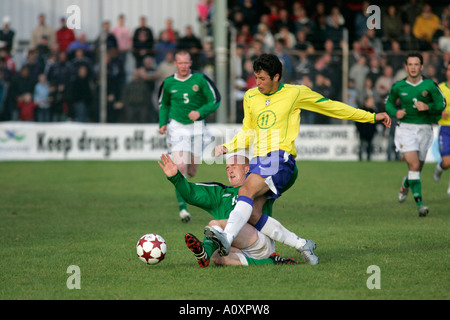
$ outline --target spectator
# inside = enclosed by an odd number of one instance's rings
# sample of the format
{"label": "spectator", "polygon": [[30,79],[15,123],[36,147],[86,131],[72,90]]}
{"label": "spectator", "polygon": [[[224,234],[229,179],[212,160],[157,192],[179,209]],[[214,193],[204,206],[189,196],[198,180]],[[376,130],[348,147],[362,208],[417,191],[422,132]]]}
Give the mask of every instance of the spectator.
{"label": "spectator", "polygon": [[212,10],[213,6],[210,0],[201,0],[197,5],[197,11],[198,19],[205,30],[207,32],[205,32],[207,36],[212,36],[212,31],[213,33],[212,26]]}
{"label": "spectator", "polygon": [[[359,134],[360,142],[358,153],[359,161],[363,161],[363,155],[364,149],[366,153],[367,161],[371,161],[371,157],[373,152],[373,140],[376,133],[376,125],[366,123],[362,123],[356,122],[356,127]],[[377,112],[375,105],[373,96],[367,96],[364,102],[364,105],[360,109],[371,112]]]}
{"label": "spectator", "polygon": [[240,6],[240,10],[243,14],[244,18],[244,22],[249,25],[251,33],[256,33],[259,20],[259,12],[258,8],[256,8],[253,2],[255,1],[251,0],[243,0]]}
{"label": "spectator", "polygon": [[125,63],[127,54],[131,49],[133,44],[132,40],[131,33],[128,27],[125,26],[125,18],[124,14],[120,14],[118,18],[118,25],[114,27],[111,31],[111,32],[115,37],[117,41],[117,45],[119,53],[119,58]]}
{"label": "spectator", "polygon": [[404,63],[406,56],[404,52],[401,49],[399,42],[395,40],[391,40],[391,50],[386,52],[386,56],[389,63],[392,67],[394,71],[394,73],[401,69],[403,69]]}
{"label": "spectator", "polygon": [[306,50],[310,47],[312,47],[312,46],[311,42],[307,40],[307,33],[302,29],[301,29],[297,31],[296,36],[296,43],[294,47],[295,50],[301,50],[305,51]]}
{"label": "spectator", "polygon": [[310,60],[308,56],[308,55],[307,51],[303,50],[298,53],[298,61],[295,67],[295,72],[297,80],[298,79],[306,75],[310,75],[313,72],[314,66]]}
{"label": "spectator", "polygon": [[71,42],[67,49],[68,56],[71,60],[73,57],[73,55],[76,50],[80,49],[84,51],[84,56],[90,59],[91,61],[93,58],[93,49],[92,45],[88,42],[87,41],[86,37],[86,33],[82,32],[79,36],[75,41]]}
{"label": "spectator", "polygon": [[51,122],[50,103],[50,86],[48,82],[45,74],[40,74],[38,78],[38,82],[34,88],[34,102],[38,105],[36,121],[40,122]]}
{"label": "spectator", "polygon": [[432,38],[436,30],[440,29],[440,20],[438,16],[432,12],[432,8],[429,4],[425,4],[422,12],[416,19],[413,26],[413,33],[415,37],[419,40],[421,46],[420,49],[423,50],[431,50]]}
{"label": "spectator", "polygon": [[403,22],[412,26],[414,24],[415,20],[421,13],[423,9],[421,3],[420,5],[419,0],[410,0],[402,7],[401,11],[402,17]]}
{"label": "spectator", "polygon": [[387,64],[383,70],[383,74],[379,77],[375,83],[375,88],[374,88],[377,94],[379,100],[374,102],[380,107],[376,108],[379,110],[383,110],[382,106],[384,101],[388,95],[391,88],[394,82],[393,78],[394,74],[394,70],[392,66]]}
{"label": "spectator", "polygon": [[47,36],[48,42],[49,47],[51,47],[56,43],[55,40],[55,32],[53,28],[49,26],[46,25],[46,17],[43,13],[39,15],[38,20],[38,26],[37,26],[33,29],[30,41],[30,47],[31,49],[35,49],[39,42],[42,36]]}
{"label": "spectator", "polygon": [[416,51],[420,49],[420,46],[419,41],[412,33],[412,29],[410,24],[406,23],[404,25],[403,23],[402,34],[398,37],[398,41],[400,45],[401,50],[404,51]]}
{"label": "spectator", "polygon": [[257,32],[254,36],[254,40],[258,40],[262,42],[263,43],[264,51],[269,52],[273,52],[275,40],[268,26],[264,23],[259,23],[257,28]]}
{"label": "spectator", "polygon": [[279,40],[283,41],[285,48],[289,50],[294,48],[296,44],[296,40],[295,35],[291,32],[287,26],[288,25],[283,25],[281,26],[280,27],[279,32],[275,34],[275,41],[279,41]]}
{"label": "spectator", "polygon": [[16,73],[16,65],[7,48],[0,48],[0,59],[2,59],[4,64],[4,68],[6,68],[11,75],[17,74]]}
{"label": "spectator", "polygon": [[373,56],[369,58],[369,72],[366,76],[372,80],[372,83],[376,83],[377,80],[382,74],[378,57],[374,56]]}
{"label": "spectator", "polygon": [[236,41],[237,43],[242,45],[247,49],[252,44],[253,40],[253,35],[248,24],[243,24],[240,29],[237,33],[236,37]]}
{"label": "spectator", "polygon": [[185,29],[185,35],[177,40],[177,50],[184,50],[190,53],[192,61],[192,66],[190,67],[194,70],[200,70],[202,67],[202,63],[200,59],[201,57],[201,53],[203,46],[199,38],[195,35],[194,35],[192,27],[189,24]]}
{"label": "spectator", "polygon": [[11,30],[10,27],[11,20],[9,16],[4,16],[3,21],[3,29],[0,29],[0,42],[4,42],[5,43],[4,48],[5,48],[10,52],[12,51],[14,42],[15,31]]}
{"label": "spectator", "polygon": [[88,122],[91,112],[90,108],[93,100],[92,84],[89,78],[89,72],[87,67],[83,65],[78,68],[76,75],[74,79],[71,83],[71,101],[73,104],[75,117],[75,121],[80,122]]}
{"label": "spectator", "polygon": [[138,48],[139,49],[143,49],[147,51],[146,55],[154,56],[153,48],[154,46],[154,36],[153,32],[151,28],[147,26],[147,21],[145,16],[141,16],[139,20],[139,27],[135,29],[133,36],[133,51],[135,55]]}
{"label": "spectator", "polygon": [[281,8],[279,12],[279,19],[277,19],[274,23],[274,31],[273,33],[275,34],[279,33],[282,26],[284,26],[288,28],[289,32],[294,33],[295,33],[296,30],[294,21],[290,18],[288,10],[284,8]]}
{"label": "spectator", "polygon": [[203,68],[202,72],[211,79],[215,79],[215,54],[213,46],[212,38],[210,39],[206,38],[203,44],[202,60],[203,62]]}
{"label": "spectator", "polygon": [[170,52],[174,52],[176,48],[176,44],[170,41],[169,39],[169,35],[167,31],[163,31],[160,35],[160,39],[158,41],[155,46],[155,61],[158,66],[165,58],[167,53]]}
{"label": "spectator", "polygon": [[438,49],[444,52],[450,52],[450,29],[449,27],[445,27],[443,31],[443,35],[438,38]]}
{"label": "spectator", "polygon": [[153,44],[151,44],[148,40],[148,33],[144,31],[139,31],[138,36],[137,34],[137,39],[133,41],[133,53],[135,60],[135,66],[136,68],[140,68],[142,66],[144,58],[148,56],[152,56],[154,55],[153,50]]}
{"label": "spectator", "polygon": [[342,28],[345,24],[345,19],[341,13],[339,8],[338,6],[334,6],[331,8],[331,12],[330,14],[326,16],[326,24],[331,27],[335,28],[338,26],[342,26]]}
{"label": "spectator", "polygon": [[162,30],[160,34],[160,39],[163,32],[166,32],[167,36],[167,40],[172,43],[175,44],[177,43],[178,39],[179,36],[177,31],[173,28],[173,21],[171,18],[167,18],[166,20],[166,24],[165,29]]}
{"label": "spectator", "polygon": [[317,17],[317,21],[314,25],[312,32],[309,36],[308,39],[313,45],[316,51],[317,50],[323,50],[324,48],[324,43],[329,35],[327,33],[328,29],[325,21],[326,19],[325,15],[321,15]]}
{"label": "spectator", "polygon": [[52,96],[52,101],[51,110],[53,117],[53,121],[66,121],[71,115],[71,110],[69,110],[70,88],[70,84],[74,74],[72,64],[67,59],[67,54],[64,50],[58,53],[58,59],[49,69],[47,77],[50,84],[50,89]]}
{"label": "spectator", "polygon": [[104,21],[102,25],[103,29],[96,42],[96,48],[99,49],[101,43],[100,43],[102,35],[105,34],[106,36],[106,48],[109,50],[114,49],[118,49],[118,42],[115,35],[110,32],[110,22],[108,21]]}
{"label": "spectator", "polygon": [[369,72],[369,68],[366,64],[366,58],[363,54],[359,58],[357,63],[350,67],[349,73],[349,77],[355,80],[355,88],[356,88],[358,92],[358,96],[363,96],[364,87],[364,83],[367,76]]}
{"label": "spectator", "polygon": [[346,103],[351,106],[355,108],[357,108],[359,107],[358,98],[358,93],[356,89],[355,88],[355,84],[353,79],[349,79],[348,82],[347,95],[347,99]]}
{"label": "spectator", "polygon": [[56,41],[58,45],[58,50],[61,51],[67,51],[68,48],[70,44],[71,43],[76,40],[75,34],[73,30],[67,27],[66,18],[61,16],[60,21],[61,27],[56,32]]}
{"label": "spectator", "polygon": [[139,69],[135,69],[133,73],[133,77],[131,82],[127,83],[123,91],[122,95],[122,99],[123,109],[125,113],[125,121],[128,123],[148,123],[148,113],[149,109],[148,104],[151,99],[151,95],[149,91],[148,86],[143,80]]}
{"label": "spectator", "polygon": [[393,4],[388,6],[387,11],[383,13],[382,18],[382,24],[383,40],[387,42],[391,40],[398,40],[401,34],[402,34],[403,24],[401,17],[401,14],[397,11],[397,7]]}
{"label": "spectator", "polygon": [[27,92],[22,95],[18,97],[17,107],[19,111],[19,120],[24,121],[34,121],[34,111],[39,106],[35,103],[34,103],[32,98],[32,94]]}
{"label": "spectator", "polygon": [[269,7],[268,22],[268,26],[273,34],[275,31],[275,22],[279,20],[280,19],[280,15],[278,7],[276,4],[271,3]]}
{"label": "spectator", "polygon": [[282,64],[283,68],[283,82],[288,83],[290,82],[294,74],[293,72],[294,72],[292,61],[290,55],[286,52],[283,39],[280,39],[275,42],[275,48],[274,53],[280,60]]}
{"label": "spectator", "polygon": [[85,55],[85,51],[81,49],[77,49],[75,52],[75,56],[74,57],[71,61],[73,67],[74,73],[74,74],[78,74],[78,69],[81,67],[85,67],[87,70],[87,76],[90,81],[93,80],[94,76],[94,67],[92,64],[91,60],[86,57]]}
{"label": "spectator", "polygon": [[296,33],[297,32],[301,30],[304,31],[306,35],[310,34],[312,30],[313,25],[313,21],[308,17],[306,9],[301,5],[297,2],[295,2],[294,5],[294,21]]}
{"label": "spectator", "polygon": [[116,123],[119,121],[121,114],[121,106],[119,102],[121,101],[121,96],[123,88],[123,84],[125,80],[124,69],[121,59],[118,59],[116,51],[111,51],[107,56],[107,123]]}
{"label": "spectator", "polygon": [[353,28],[350,29],[354,31],[354,39],[359,39],[366,33],[367,27],[367,20],[370,14],[370,13],[367,12],[367,8],[369,7],[370,3],[369,1],[363,1],[362,4],[361,11],[357,12],[354,18],[353,24]]}
{"label": "spectator", "polygon": [[140,76],[146,85],[147,85],[149,94],[150,94],[150,98],[148,102],[148,117],[147,121],[151,123],[156,123],[158,119],[158,113],[156,109],[155,110],[156,101],[153,100],[154,90],[156,86],[156,82],[158,78],[157,70],[152,57],[149,56],[144,59],[142,68],[139,69],[140,73]]}
{"label": "spectator", "polygon": [[176,72],[176,68],[174,65],[174,54],[172,51],[168,51],[170,52],[167,52],[165,58],[157,67],[158,82],[157,87],[160,87],[160,85],[164,80],[166,78],[172,75]]}
{"label": "spectator", "polygon": [[343,25],[340,24],[340,20],[339,19],[340,15],[336,13],[330,16],[329,16],[331,21],[327,22],[326,34],[326,38],[332,40],[333,42],[334,47],[339,48],[341,42],[343,38],[343,33],[344,29]]}

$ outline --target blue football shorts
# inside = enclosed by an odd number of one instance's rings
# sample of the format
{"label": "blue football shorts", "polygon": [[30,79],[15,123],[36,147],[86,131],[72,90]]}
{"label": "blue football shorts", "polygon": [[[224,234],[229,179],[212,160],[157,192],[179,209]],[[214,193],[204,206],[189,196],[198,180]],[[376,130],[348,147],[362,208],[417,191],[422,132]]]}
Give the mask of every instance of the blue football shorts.
{"label": "blue football shorts", "polygon": [[281,151],[274,151],[269,153],[265,156],[260,156],[253,158],[250,162],[250,168],[248,174],[253,173],[257,174],[266,179],[265,181],[269,188],[268,196],[269,196],[273,199],[280,197],[284,187],[288,184],[296,168],[296,163],[294,157],[285,151],[279,150]]}
{"label": "blue football shorts", "polygon": [[450,126],[441,126],[439,132],[439,148],[441,157],[448,156],[450,156]]}

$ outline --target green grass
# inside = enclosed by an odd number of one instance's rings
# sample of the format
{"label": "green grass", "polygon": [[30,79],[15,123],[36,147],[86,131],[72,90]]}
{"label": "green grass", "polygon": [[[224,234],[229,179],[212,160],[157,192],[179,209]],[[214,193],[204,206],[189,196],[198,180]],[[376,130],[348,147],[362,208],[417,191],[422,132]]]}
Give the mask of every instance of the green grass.
{"label": "green grass", "polygon": [[[449,299],[450,198],[446,195],[448,172],[437,185],[432,179],[434,164],[426,164],[422,176],[424,201],[432,210],[427,218],[419,218],[412,197],[400,205],[396,198],[401,179],[406,172],[406,164],[399,162],[300,162],[298,182],[275,203],[274,216],[292,231],[317,243],[316,253],[320,258],[320,264],[313,267],[302,262],[296,266],[210,267],[201,269],[184,243],[184,234],[190,232],[202,236],[203,228],[211,217],[199,209],[190,207],[193,220],[188,224],[180,223],[173,187],[166,179],[156,162],[120,162],[70,161],[64,162],[4,162],[0,164],[0,266],[0,299],[109,299],[234,300],[373,299]],[[168,253],[164,261],[154,266],[146,266],[136,256],[135,245],[140,236],[150,232],[161,234],[168,242]],[[220,165],[202,165],[194,181],[216,181],[227,183],[224,167]],[[69,290],[66,285],[69,265],[79,265],[81,273],[81,290]],[[368,277],[367,268],[373,264],[380,268],[381,289],[369,290],[366,285]],[[278,243],[277,250],[281,255],[302,259],[294,249]]]}

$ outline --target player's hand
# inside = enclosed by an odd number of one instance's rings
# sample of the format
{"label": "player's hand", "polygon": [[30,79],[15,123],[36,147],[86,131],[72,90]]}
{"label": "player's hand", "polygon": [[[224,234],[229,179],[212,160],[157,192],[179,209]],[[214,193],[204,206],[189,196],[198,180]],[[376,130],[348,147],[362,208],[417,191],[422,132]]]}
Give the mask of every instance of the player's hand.
{"label": "player's hand", "polygon": [[215,147],[214,155],[216,156],[216,157],[227,153],[227,148],[222,145],[219,145]]}
{"label": "player's hand", "polygon": [[416,101],[414,105],[416,106],[417,110],[421,111],[425,111],[429,110],[429,106],[423,102],[421,101]]}
{"label": "player's hand", "polygon": [[165,134],[167,129],[167,126],[165,125],[161,126],[159,129],[159,133],[161,134]]}
{"label": "player's hand", "polygon": [[398,119],[402,119],[406,114],[406,110],[404,109],[400,109],[402,110],[398,110],[396,113],[396,118]]}
{"label": "player's hand", "polygon": [[199,119],[200,117],[200,113],[197,111],[194,110],[192,111],[188,114],[189,119],[193,121],[195,121]]}
{"label": "player's hand", "polygon": [[381,113],[377,113],[376,116],[376,121],[379,122],[380,122],[388,128],[392,127],[391,126],[391,119],[387,113],[385,112]]}
{"label": "player's hand", "polygon": [[171,177],[177,174],[178,170],[177,166],[176,165],[172,160],[168,154],[162,154],[161,157],[161,163],[159,160],[158,163],[166,175],[167,177]]}

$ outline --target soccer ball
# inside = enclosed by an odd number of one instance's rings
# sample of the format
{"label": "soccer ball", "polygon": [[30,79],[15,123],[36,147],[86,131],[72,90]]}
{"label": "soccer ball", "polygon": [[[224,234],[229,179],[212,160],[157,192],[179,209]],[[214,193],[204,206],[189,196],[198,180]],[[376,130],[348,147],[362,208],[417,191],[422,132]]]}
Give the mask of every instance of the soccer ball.
{"label": "soccer ball", "polygon": [[139,259],[144,262],[150,265],[156,264],[160,262],[165,258],[167,251],[167,245],[164,239],[159,235],[153,233],[149,233],[141,237],[137,243],[136,248]]}

